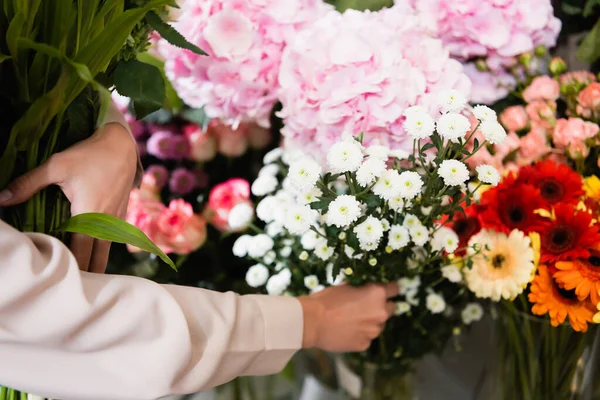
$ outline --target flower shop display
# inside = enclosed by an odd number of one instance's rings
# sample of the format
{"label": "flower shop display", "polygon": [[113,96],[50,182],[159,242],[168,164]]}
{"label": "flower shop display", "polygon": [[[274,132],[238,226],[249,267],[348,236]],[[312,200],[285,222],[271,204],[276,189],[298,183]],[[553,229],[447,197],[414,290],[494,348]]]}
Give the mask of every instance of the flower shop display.
{"label": "flower shop display", "polygon": [[299,0],[291,2],[250,0],[242,2],[234,0],[187,0],[181,3],[180,16],[173,26],[191,42],[205,49],[211,57],[206,58],[160,41],[157,52],[165,59],[165,71],[182,100],[191,107],[203,108],[210,118],[217,118],[234,127],[244,121],[254,121],[263,127],[269,127],[269,116],[278,99],[278,74],[283,50],[289,41],[301,29],[332,7],[320,0]]}
{"label": "flower shop display", "polygon": [[[561,21],[554,16],[551,0],[507,1],[477,2],[458,2],[451,0],[416,0],[411,2],[418,11],[424,15],[423,20],[433,20],[430,27],[442,41],[452,56],[465,64],[465,70],[473,84],[470,102],[490,104],[507,96],[510,92],[523,77],[535,59],[533,55],[542,49],[554,47],[561,28]],[[525,65],[519,65],[519,60],[522,56],[526,59]],[[405,3],[401,0],[396,0],[396,3]]]}
{"label": "flower shop display", "polygon": [[[297,150],[276,149],[264,156],[265,165],[251,187],[252,193],[261,198],[256,207],[257,217],[265,223],[264,231],[256,235],[243,235],[234,243],[233,252],[240,257],[247,257],[256,263],[247,272],[246,279],[249,285],[273,295],[299,295],[318,292],[325,287],[343,282],[354,285],[376,282],[398,281],[400,286],[396,315],[387,323],[384,332],[365,353],[346,355],[345,364],[363,377],[362,387],[350,395],[366,399],[410,399],[414,394],[413,364],[425,354],[442,350],[450,338],[462,329],[482,317],[483,310],[466,288],[459,269],[453,262],[453,254],[461,251],[458,234],[446,226],[462,208],[463,202],[471,203],[476,188],[466,186],[472,171],[463,163],[487,142],[483,142],[469,152],[464,146],[477,130],[493,143],[501,143],[507,135],[492,110],[484,106],[476,106],[472,111],[478,121],[473,125],[463,113],[467,113],[465,99],[455,90],[440,92],[437,102],[438,117],[434,119],[426,108],[415,106],[405,109],[405,126],[415,150],[402,159],[386,146],[363,144],[363,135],[346,136],[332,145],[326,156],[327,164],[321,165],[307,153]],[[491,166],[481,166],[476,170],[482,184],[496,184],[501,177]]]}
{"label": "flower shop display", "polygon": [[411,151],[412,141],[403,125],[405,109],[418,104],[425,108],[432,116],[436,116],[436,98],[443,90],[454,89],[463,98],[469,94],[470,84],[459,63],[450,57],[441,40],[432,37],[424,25],[424,19],[405,3],[375,12],[350,10],[344,12],[330,11],[295,36],[284,50],[279,73],[281,110],[277,115],[284,121],[285,146],[302,149],[313,156],[319,162],[324,162],[327,150],[347,132],[362,132],[365,145],[381,145],[406,153]]}
{"label": "flower shop display", "polygon": [[590,390],[590,382],[583,382],[587,363],[595,363],[590,357],[591,346],[596,337],[596,324],[600,322],[600,276],[597,265],[600,234],[598,227],[598,198],[596,193],[588,188],[597,186],[598,178],[594,176],[585,179],[567,165],[548,160],[529,165],[507,174],[499,185],[484,191],[478,203],[466,208],[473,227],[463,239],[468,243],[467,256],[472,256],[463,261],[461,266],[468,289],[481,299],[489,299],[498,314],[496,332],[498,344],[498,375],[502,398],[523,398],[530,399],[553,398],[583,398],[584,390]]}

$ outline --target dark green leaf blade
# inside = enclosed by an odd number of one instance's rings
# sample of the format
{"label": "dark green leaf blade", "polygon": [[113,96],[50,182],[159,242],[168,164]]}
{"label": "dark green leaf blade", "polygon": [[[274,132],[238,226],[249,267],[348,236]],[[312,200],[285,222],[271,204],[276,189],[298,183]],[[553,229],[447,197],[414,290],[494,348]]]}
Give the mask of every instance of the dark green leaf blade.
{"label": "dark green leaf blade", "polygon": [[132,245],[142,250],[155,254],[176,271],[177,269],[173,261],[138,228],[122,220],[107,214],[97,213],[84,213],[72,217],[63,223],[57,230],[61,232],[82,233],[97,239]]}
{"label": "dark green leaf blade", "polygon": [[198,47],[188,41],[178,32],[172,27],[161,19],[154,11],[149,11],[145,17],[148,24],[166,40],[173,45],[193,52],[197,54],[207,56],[208,54]]}
{"label": "dark green leaf blade", "polygon": [[136,60],[131,60],[117,64],[114,73],[114,83],[118,93],[133,100],[137,118],[140,119],[149,113],[158,110],[163,106],[165,98],[165,86],[163,76],[159,69],[155,66]]}
{"label": "dark green leaf blade", "polygon": [[577,58],[583,61],[591,63],[600,58],[600,18],[589,33],[584,39],[580,45],[577,51]]}

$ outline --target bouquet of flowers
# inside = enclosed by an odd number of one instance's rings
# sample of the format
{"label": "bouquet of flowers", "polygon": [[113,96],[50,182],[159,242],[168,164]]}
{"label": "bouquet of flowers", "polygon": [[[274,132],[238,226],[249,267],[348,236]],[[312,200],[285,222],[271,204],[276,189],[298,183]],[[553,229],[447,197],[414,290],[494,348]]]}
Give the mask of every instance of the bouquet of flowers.
{"label": "bouquet of flowers", "polygon": [[[256,264],[249,269],[246,278],[250,286],[264,289],[271,295],[312,293],[344,281],[355,286],[373,282],[399,281],[400,295],[396,300],[396,316],[389,321],[383,333],[364,353],[349,355],[346,362],[363,377],[376,368],[378,381],[351,395],[364,398],[411,398],[413,387],[409,377],[414,362],[427,353],[443,349],[448,340],[465,326],[481,318],[484,311],[465,287],[455,256],[467,250],[458,235],[448,225],[462,209],[464,202],[470,204],[479,185],[498,184],[500,176],[491,166],[478,166],[477,173],[480,183],[474,187],[467,187],[471,172],[464,162],[489,142],[502,143],[506,134],[492,110],[484,106],[474,107],[472,121],[467,117],[466,100],[459,92],[452,90],[440,93],[438,106],[441,111],[435,119],[421,106],[406,108],[404,127],[413,140],[413,151],[401,160],[388,148],[380,145],[362,146],[362,135],[345,137],[328,149],[326,169],[304,152],[277,149],[265,156],[265,165],[252,185],[252,193],[261,198],[256,209],[258,218],[266,223],[265,230],[254,236],[244,235],[236,241],[233,250],[236,255],[252,259]],[[464,146],[477,131],[487,139],[469,151]]]}

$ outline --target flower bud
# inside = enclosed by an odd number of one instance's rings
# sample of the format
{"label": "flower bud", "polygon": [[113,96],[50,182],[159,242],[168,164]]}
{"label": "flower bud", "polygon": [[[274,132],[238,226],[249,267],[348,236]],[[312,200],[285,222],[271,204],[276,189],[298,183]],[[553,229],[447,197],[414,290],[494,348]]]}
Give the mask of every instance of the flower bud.
{"label": "flower bud", "polygon": [[485,59],[478,59],[475,63],[475,65],[478,71],[484,72],[489,71],[489,69],[488,67]]}
{"label": "flower bud", "polygon": [[547,53],[547,49],[544,45],[540,45],[536,47],[534,51],[535,51],[535,55],[538,57],[542,57]]}
{"label": "flower bud", "polygon": [[533,60],[533,55],[530,53],[524,53],[519,56],[519,63],[524,66],[528,68],[529,68]]}
{"label": "flower bud", "polygon": [[555,57],[550,61],[549,68],[550,72],[554,75],[559,75],[565,72],[567,68],[566,62],[561,58],[559,57]]}

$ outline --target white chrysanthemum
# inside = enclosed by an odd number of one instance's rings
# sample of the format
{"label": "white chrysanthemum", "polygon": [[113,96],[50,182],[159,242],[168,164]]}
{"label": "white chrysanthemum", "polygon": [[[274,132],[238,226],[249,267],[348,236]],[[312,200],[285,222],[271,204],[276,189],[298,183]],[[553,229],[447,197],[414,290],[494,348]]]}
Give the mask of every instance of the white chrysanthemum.
{"label": "white chrysanthemum", "polygon": [[317,293],[325,289],[325,286],[320,284],[318,285],[311,290],[311,293]]}
{"label": "white chrysanthemum", "polygon": [[333,263],[329,263],[326,267],[326,271],[327,283],[330,285],[336,286],[342,283],[344,279],[345,275],[344,275],[343,271],[340,270],[338,274],[334,279],[333,274],[333,267],[334,267]]}
{"label": "white chrysanthemum", "polygon": [[358,182],[361,186],[365,187],[372,183],[383,174],[386,169],[386,162],[382,159],[373,157],[366,160],[358,169],[356,173],[356,178]]}
{"label": "white chrysanthemum", "polygon": [[413,171],[403,171],[399,176],[399,194],[402,198],[407,199],[412,199],[419,195],[423,186],[423,182],[419,174]]}
{"label": "white chrysanthemum", "polygon": [[296,150],[288,150],[284,151],[281,157],[282,162],[287,165],[290,165],[295,162],[299,160],[303,159],[307,157],[307,154],[303,151],[299,149],[294,149]]}
{"label": "white chrysanthemum", "polygon": [[421,284],[420,276],[416,276],[412,278],[402,278],[398,280],[399,294],[402,295],[407,296],[407,294],[414,291],[417,292]]}
{"label": "white chrysanthemum", "polygon": [[400,160],[406,160],[411,155],[408,152],[400,149],[392,149],[394,150],[390,150],[389,155],[390,157],[399,159]]}
{"label": "white chrysanthemum", "polygon": [[362,150],[360,144],[354,140],[347,140],[333,144],[327,154],[327,162],[332,171],[335,173],[354,172],[361,166],[363,159]]}
{"label": "white chrysanthemum", "polygon": [[270,164],[275,162],[281,158],[284,152],[282,148],[276,148],[266,153],[263,159],[263,163],[266,164]]}
{"label": "white chrysanthemum", "polygon": [[322,169],[320,165],[313,159],[309,157],[305,157],[295,161],[290,166],[288,176],[290,182],[297,191],[304,192],[311,190],[315,185],[320,176]]}
{"label": "white chrysanthemum", "polygon": [[266,288],[269,295],[282,295],[289,286],[291,282],[291,272],[287,268],[282,270],[277,274],[271,276],[267,282]]}
{"label": "white chrysanthemum", "polygon": [[263,260],[262,258],[264,264],[269,265],[275,262],[276,258],[276,254],[275,251],[271,250],[272,251],[267,252],[263,258]]}
{"label": "white chrysanthemum", "polygon": [[434,293],[429,293],[426,298],[426,307],[431,313],[436,314],[442,313],[446,308],[446,303],[444,299],[441,295]]}
{"label": "white chrysanthemum", "polygon": [[317,232],[313,231],[314,230],[310,230],[306,232],[301,236],[300,242],[304,250],[313,250],[316,246],[320,237]]}
{"label": "white chrysanthemum", "polygon": [[387,232],[390,228],[390,223],[387,219],[383,218],[381,219],[380,219],[384,232]]}
{"label": "white chrysanthemum", "polygon": [[286,246],[282,248],[281,248],[279,252],[280,256],[286,258],[287,258],[291,255],[292,251],[292,249],[290,246]]}
{"label": "white chrysanthemum", "polygon": [[324,261],[327,261],[334,253],[334,248],[328,246],[327,240],[323,238],[320,238],[317,242],[314,251],[315,255],[319,258]]}
{"label": "white chrysanthemum", "polygon": [[[292,206],[296,205],[295,194],[289,191],[285,190],[279,190],[274,196],[278,203],[273,203],[271,210],[273,220],[277,222],[282,225],[284,224],[288,209]],[[268,212],[265,205],[265,212]]]}
{"label": "white chrysanthemum", "polygon": [[230,211],[228,217],[228,224],[230,229],[235,230],[241,230],[247,227],[252,221],[254,217],[254,208],[250,204],[246,203],[240,203],[233,207]]}
{"label": "white chrysanthemum", "polygon": [[507,135],[504,128],[496,119],[483,121],[482,122],[479,127],[479,131],[481,132],[488,142],[492,144],[496,144],[500,145],[504,143]]}
{"label": "white chrysanthemum", "polygon": [[396,170],[390,169],[383,172],[372,189],[374,194],[380,197],[385,200],[389,200],[399,195],[401,181],[400,176]]}
{"label": "white chrysanthemum", "polygon": [[275,213],[272,211],[279,206],[279,201],[275,197],[271,196],[267,196],[259,202],[256,208],[256,213],[258,218],[263,221],[267,223],[273,221],[275,217]]}
{"label": "white chrysanthemum", "polygon": [[407,228],[410,229],[416,226],[421,226],[422,224],[420,220],[415,215],[408,213],[404,216],[403,224],[402,225]]}
{"label": "white chrysanthemum", "polygon": [[462,274],[460,269],[457,265],[453,264],[449,264],[441,268],[442,276],[449,280],[450,282],[457,283],[462,281]]}
{"label": "white chrysanthemum", "polygon": [[443,160],[438,169],[438,175],[444,180],[444,184],[448,186],[458,186],[465,183],[469,178],[469,170],[467,166],[462,162],[457,160]]}
{"label": "white chrysanthemum", "polygon": [[388,245],[394,250],[399,250],[407,246],[410,241],[410,235],[408,229],[400,225],[393,225],[390,230],[388,236]]}
{"label": "white chrysanthemum", "polygon": [[339,228],[345,228],[357,221],[361,214],[361,203],[357,200],[355,196],[349,195],[343,195],[339,196],[329,204],[327,214],[327,225],[334,225]]}
{"label": "white chrysanthemum", "polygon": [[275,191],[279,182],[275,176],[271,175],[264,174],[264,175],[258,177],[253,183],[251,187],[252,194],[256,196],[264,196]]}
{"label": "white chrysanthemum", "polygon": [[307,289],[312,290],[319,285],[319,281],[317,276],[315,275],[309,275],[305,277],[304,278],[304,284]]}
{"label": "white chrysanthemum", "polygon": [[470,122],[467,117],[461,114],[451,112],[441,116],[437,123],[437,130],[440,135],[447,140],[456,141],[461,138],[464,138],[467,132],[470,130],[471,126]]}
{"label": "white chrysanthemum", "polygon": [[365,221],[355,227],[353,231],[357,236],[359,242],[364,243],[378,243],[382,237],[384,232],[383,227],[380,221],[376,218],[372,216],[368,216]]}
{"label": "white chrysanthemum", "polygon": [[256,288],[261,286],[265,284],[269,277],[269,273],[268,268],[261,264],[256,264],[249,268],[246,274],[246,281],[249,286]]}
{"label": "white chrysanthemum", "polygon": [[490,165],[480,165],[475,168],[478,174],[478,179],[483,183],[490,184],[496,187],[500,181],[501,177],[497,169]]}
{"label": "white chrysanthemum", "polygon": [[460,92],[454,89],[451,89],[440,92],[438,96],[438,104],[444,112],[460,112],[466,107],[468,99]]}
{"label": "white chrysanthemum", "polygon": [[442,226],[434,233],[431,242],[433,250],[445,250],[447,253],[452,254],[457,250],[459,242],[459,238],[457,234],[451,229],[447,227]]}
{"label": "white chrysanthemum", "polygon": [[309,204],[313,202],[318,201],[318,198],[322,196],[322,191],[318,188],[317,187],[313,187],[312,189],[297,196],[297,202],[300,204]]}
{"label": "white chrysanthemum", "polygon": [[487,106],[482,105],[478,105],[473,108],[473,113],[478,120],[483,121],[493,120],[497,120],[497,115],[495,111],[494,110]]}
{"label": "white chrysanthemum", "polygon": [[405,203],[403,198],[399,196],[396,196],[389,200],[388,199],[388,204],[391,210],[401,213],[404,209]]}
{"label": "white chrysanthemum", "polygon": [[262,257],[269,251],[273,249],[274,244],[273,239],[269,236],[265,234],[260,234],[250,237],[253,239],[248,244],[247,252],[249,257],[254,258],[258,258]]}
{"label": "white chrysanthemum", "polygon": [[371,145],[366,149],[365,153],[368,157],[382,159],[380,160],[387,161],[388,159],[390,154],[390,150],[388,147],[379,145]]}
{"label": "white chrysanthemum", "polygon": [[409,303],[404,301],[400,301],[395,303],[396,308],[395,309],[395,315],[398,316],[408,313],[410,311],[411,307]]}
{"label": "white chrysanthemum", "polygon": [[232,252],[235,256],[240,257],[244,257],[248,254],[248,250],[250,245],[252,241],[253,240],[251,236],[247,235],[242,235],[235,241],[233,246],[232,248]]}
{"label": "white chrysanthemum", "polygon": [[429,232],[427,228],[427,227],[420,225],[419,226],[415,226],[410,229],[409,231],[411,239],[417,246],[423,246],[428,242],[429,238]]}
{"label": "white chrysanthemum", "polygon": [[276,177],[280,171],[280,167],[276,164],[270,164],[263,166],[260,170],[257,176],[264,176],[266,175]]}
{"label": "white chrysanthemum", "polygon": [[265,230],[266,234],[271,237],[274,237],[279,235],[283,233],[284,231],[284,225],[278,222],[274,221],[266,225]]}
{"label": "white chrysanthemum", "polygon": [[469,325],[474,322],[481,320],[484,314],[483,308],[480,304],[476,303],[469,303],[463,310],[461,313],[461,317],[464,324]]}
{"label": "white chrysanthemum", "polygon": [[407,292],[405,296],[406,300],[411,306],[415,307],[419,306],[420,302],[418,295],[418,291],[416,290],[412,290]]}
{"label": "white chrysanthemum", "polygon": [[411,107],[406,110],[404,114],[406,118],[403,124],[403,126],[407,133],[414,139],[424,139],[430,137],[433,133],[435,129],[435,122],[431,116],[426,112],[420,112],[409,109],[414,108]]}
{"label": "white chrysanthemum", "polygon": [[[483,230],[469,240],[468,253],[471,257],[473,266],[464,270],[465,280],[469,289],[479,298],[489,298],[496,302],[502,299],[512,299],[521,294],[532,278],[535,270],[534,259],[534,254],[529,237],[520,231],[514,230],[508,235],[493,231]],[[481,251],[475,251],[474,246]]]}
{"label": "white chrysanthemum", "polygon": [[344,252],[346,256],[350,259],[361,259],[363,255],[361,254],[357,254],[355,250],[355,249],[348,245],[344,245]]}
{"label": "white chrysanthemum", "polygon": [[359,244],[360,249],[364,251],[375,251],[379,246],[379,242],[364,242],[360,241]]}
{"label": "white chrysanthemum", "polygon": [[286,218],[284,225],[287,230],[291,233],[295,235],[301,235],[310,229],[310,226],[316,222],[316,212],[308,206],[304,205],[297,205],[289,208],[287,213]]}

